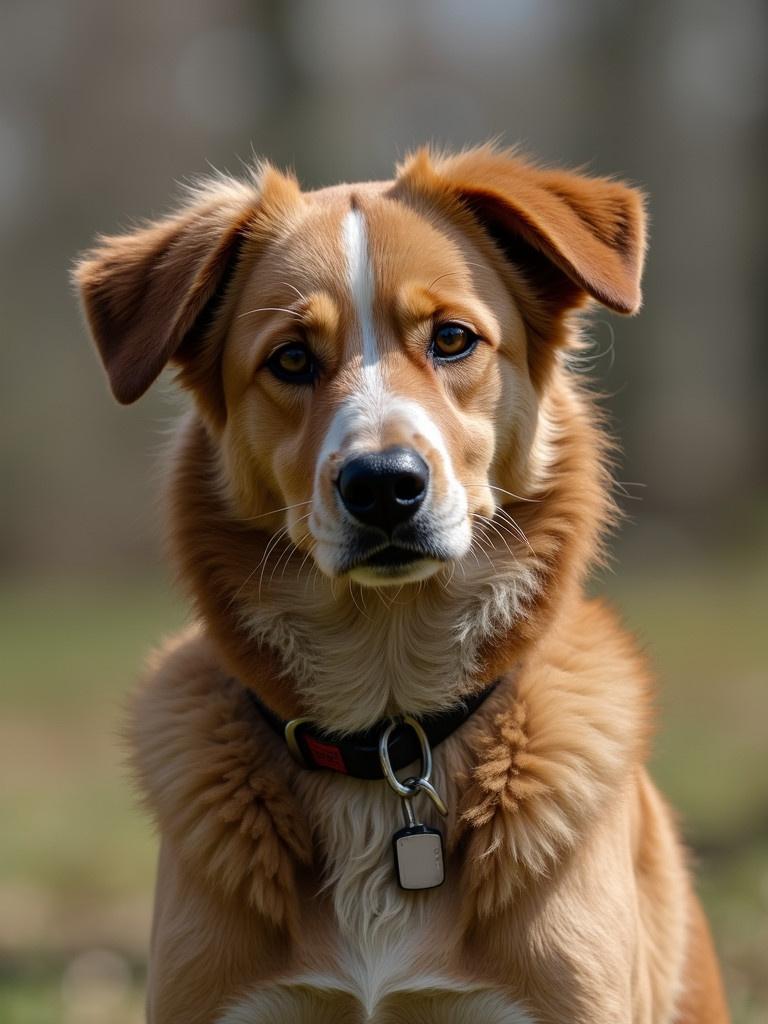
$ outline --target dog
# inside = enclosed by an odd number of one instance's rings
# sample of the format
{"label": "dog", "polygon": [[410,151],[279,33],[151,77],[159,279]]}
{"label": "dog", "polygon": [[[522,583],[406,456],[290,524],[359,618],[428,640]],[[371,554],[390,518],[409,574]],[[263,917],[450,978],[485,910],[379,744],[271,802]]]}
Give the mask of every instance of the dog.
{"label": "dog", "polygon": [[133,705],[130,733],[134,769],[161,838],[148,982],[150,1024],[477,1022],[485,1024],[720,1024],[729,1020],[715,954],[671,814],[644,769],[653,721],[651,676],[634,642],[605,603],[585,596],[584,581],[617,514],[611,498],[611,444],[586,383],[576,370],[585,311],[596,304],[626,315],[638,311],[645,246],[644,196],[624,182],[542,167],[513,151],[482,146],[451,155],[423,148],[404,160],[393,180],[302,191],[295,178],[264,162],[243,182],[221,175],[193,188],[174,214],[123,235],[100,238],[74,270],[87,322],[118,402],[133,403],[170,364],[193,401],[177,432],[168,491],[171,555],[195,602],[196,623],[156,653]]}

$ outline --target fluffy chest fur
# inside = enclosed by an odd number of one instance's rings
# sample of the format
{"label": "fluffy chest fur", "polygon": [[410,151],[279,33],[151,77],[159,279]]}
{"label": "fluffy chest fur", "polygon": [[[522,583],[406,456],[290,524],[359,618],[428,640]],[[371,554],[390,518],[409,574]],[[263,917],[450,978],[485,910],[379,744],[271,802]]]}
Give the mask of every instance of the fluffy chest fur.
{"label": "fluffy chest fur", "polygon": [[[318,945],[312,924],[308,922],[309,941],[300,940],[296,955],[298,965],[275,984],[262,985],[221,1018],[220,1024],[251,1024],[274,1017],[282,1022],[336,1021],[375,1022],[410,1020],[448,1024],[480,1019],[486,1024],[533,1024],[534,1019],[508,988],[463,967],[460,934],[453,925],[461,913],[462,864],[454,855],[449,859],[447,880],[441,889],[420,893],[403,892],[394,883],[391,836],[402,824],[399,798],[383,783],[373,783],[324,774],[300,773],[296,779],[295,793],[304,810],[318,851],[319,892],[326,894],[325,911],[334,921]],[[458,755],[455,741],[435,751],[434,781],[454,809],[448,821],[441,820],[422,799],[416,801],[417,818],[454,834],[458,796],[449,768]]]}
{"label": "fluffy chest fur", "polygon": [[[334,1012],[347,1005],[350,1020],[383,1020],[400,999],[425,999],[424,1021],[444,1021],[478,1003],[490,1021],[558,1020],[540,1008],[551,965],[568,962],[588,991],[614,1009],[629,997],[615,979],[626,978],[615,962],[617,948],[641,970],[646,942],[627,906],[622,879],[632,886],[631,769],[644,745],[644,681],[639,661],[607,612],[585,605],[562,625],[560,638],[539,649],[539,658],[502,684],[475,716],[435,752],[435,782],[451,808],[445,826],[448,854],[447,881],[441,889],[419,894],[402,893],[394,883],[390,842],[402,819],[398,799],[382,785],[298,769],[255,715],[240,686],[223,674],[205,636],[190,636],[171,652],[138,702],[134,734],[138,770],[152,810],[181,863],[211,891],[212,898],[236,905],[234,930],[263,926],[267,937],[274,922],[292,938],[265,978],[256,959],[244,949],[243,985],[250,979],[259,991],[225,1021],[268,1020],[267,1011],[303,1022],[302,998],[315,1011],[318,991]],[[678,907],[670,934],[653,935],[653,945],[664,944],[664,970],[679,970],[683,913]],[[587,920],[601,923],[586,948],[567,938]],[[602,872],[587,866],[586,850],[598,844],[597,857],[617,882],[605,889]],[[584,1008],[573,1010],[573,1021],[603,1020],[585,995]],[[610,681],[614,693],[607,705],[602,697]],[[598,659],[589,637],[601,640]],[[607,963],[615,968],[613,982],[606,977]],[[670,906],[676,889],[671,883],[666,898]]]}
{"label": "fluffy chest fur", "polygon": [[512,566],[505,566],[480,578],[470,570],[467,579],[434,585],[418,595],[396,593],[391,597],[355,586],[335,588],[323,581],[317,586],[287,586],[265,606],[246,605],[242,622],[254,639],[280,652],[282,671],[297,689],[310,718],[330,730],[359,730],[405,706],[413,714],[425,714],[454,704],[477,684],[483,650],[494,637],[509,630],[524,613],[525,605],[537,591],[534,561],[529,557]]}

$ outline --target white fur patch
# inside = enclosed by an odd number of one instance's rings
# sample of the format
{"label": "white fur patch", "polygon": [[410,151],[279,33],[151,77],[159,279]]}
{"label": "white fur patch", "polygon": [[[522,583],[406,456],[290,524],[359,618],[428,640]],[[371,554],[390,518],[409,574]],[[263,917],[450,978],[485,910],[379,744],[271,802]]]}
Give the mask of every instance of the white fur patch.
{"label": "white fur patch", "polygon": [[362,345],[362,366],[365,396],[375,409],[385,398],[385,390],[381,373],[380,358],[373,320],[374,278],[369,253],[365,221],[361,212],[353,209],[346,214],[342,227],[346,261],[348,284],[360,329]]}
{"label": "white fur patch", "polygon": [[371,1006],[358,996],[354,980],[331,977],[318,972],[306,972],[284,982],[267,985],[228,1010],[215,1024],[374,1024],[405,1020],[420,1024],[534,1024],[534,1018],[501,991],[472,981],[465,981],[439,974],[427,974],[399,986],[394,986]]}

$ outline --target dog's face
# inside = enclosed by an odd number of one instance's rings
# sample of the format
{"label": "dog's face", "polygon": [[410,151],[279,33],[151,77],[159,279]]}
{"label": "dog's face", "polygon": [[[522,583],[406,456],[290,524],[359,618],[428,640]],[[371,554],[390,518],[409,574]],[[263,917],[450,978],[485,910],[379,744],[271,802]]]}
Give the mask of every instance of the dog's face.
{"label": "dog's face", "polygon": [[550,357],[563,339],[563,315],[590,295],[624,313],[636,308],[643,243],[641,206],[635,193],[616,183],[538,170],[509,156],[484,149],[438,162],[423,154],[407,165],[395,182],[341,187],[303,195],[292,180],[266,170],[256,185],[215,184],[178,216],[126,237],[106,240],[78,270],[87,313],[118,398],[130,402],[145,390],[168,359],[176,361],[218,443],[228,498],[243,522],[276,534],[281,529],[328,575],[376,587],[422,580],[466,558],[476,532],[491,529],[497,509],[544,472],[539,413]]}
{"label": "dog's face", "polygon": [[508,452],[513,437],[527,450],[535,420],[536,400],[527,368],[525,327],[513,300],[485,251],[444,217],[422,215],[372,189],[356,193],[354,207],[345,193],[305,200],[294,213],[296,223],[261,255],[237,301],[223,356],[223,384],[228,417],[223,437],[233,489],[243,517],[263,514],[265,492],[277,507],[286,509],[286,524],[294,544],[310,552],[324,573],[376,586],[422,579],[467,554],[475,519],[493,515],[492,463],[499,450]]}

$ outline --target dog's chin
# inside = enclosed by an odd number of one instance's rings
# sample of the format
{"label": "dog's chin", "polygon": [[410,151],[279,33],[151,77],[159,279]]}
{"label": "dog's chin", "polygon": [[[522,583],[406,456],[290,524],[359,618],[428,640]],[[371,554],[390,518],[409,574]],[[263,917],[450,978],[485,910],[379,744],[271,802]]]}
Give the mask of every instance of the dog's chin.
{"label": "dog's chin", "polygon": [[425,580],[437,573],[453,560],[453,554],[435,549],[401,545],[396,543],[376,547],[367,551],[360,551],[351,555],[318,543],[313,553],[315,561],[322,572],[332,580],[346,579],[367,587],[400,586]]}
{"label": "dog's chin", "polygon": [[348,570],[345,574],[348,578],[361,585],[371,587],[401,586],[406,584],[419,582],[432,576],[445,566],[445,562],[429,557],[420,557],[403,563],[380,564],[362,563]]}

